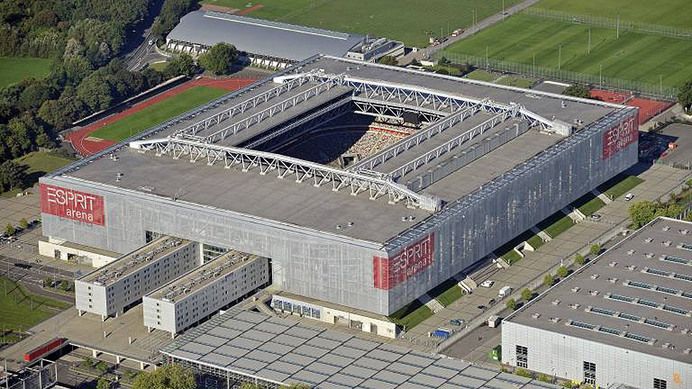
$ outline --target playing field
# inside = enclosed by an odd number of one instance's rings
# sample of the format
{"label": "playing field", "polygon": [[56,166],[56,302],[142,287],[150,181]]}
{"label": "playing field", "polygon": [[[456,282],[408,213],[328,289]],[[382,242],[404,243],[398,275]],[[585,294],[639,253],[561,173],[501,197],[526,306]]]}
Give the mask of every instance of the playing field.
{"label": "playing field", "polygon": [[623,20],[644,23],[664,25],[682,28],[692,28],[692,20],[689,0],[662,0],[657,2],[648,0],[543,0],[538,3],[536,7],[575,14],[615,18],[619,17]]}
{"label": "playing field", "polygon": [[26,290],[15,282],[0,275],[0,318],[0,329],[22,330],[26,330],[38,323],[69,307],[69,304],[43,297],[29,294]]}
{"label": "playing field", "polygon": [[49,72],[52,61],[48,59],[27,57],[0,57],[0,88],[4,87],[30,77],[40,78],[46,76]]}
{"label": "playing field", "polygon": [[176,116],[228,93],[228,91],[217,88],[201,86],[196,86],[182,92],[157,103],[149,106],[133,114],[97,130],[90,134],[91,137],[118,142]]}
{"label": "playing field", "polygon": [[[339,1],[321,0],[262,0],[258,1],[236,0],[204,0],[203,3],[243,10],[243,9],[262,4],[262,7],[249,12],[248,16],[280,21],[294,24],[310,26],[339,31],[382,36],[403,41],[409,46],[427,47],[429,35],[439,36],[442,31],[445,35],[454,29],[467,27],[472,24],[474,12],[478,21],[501,11],[503,0],[396,0],[343,0]],[[515,4],[520,0],[504,0],[505,8]]]}
{"label": "playing field", "polygon": [[[618,40],[615,30],[591,27],[545,19],[526,15],[516,15],[506,21],[448,47],[443,54],[453,59],[455,54],[463,54],[489,58],[538,66],[590,74],[598,76],[601,71],[603,76],[644,82],[665,87],[677,87],[692,77],[692,40],[675,39],[656,35],[646,35],[622,31]],[[589,29],[591,33],[591,43],[589,52]]]}

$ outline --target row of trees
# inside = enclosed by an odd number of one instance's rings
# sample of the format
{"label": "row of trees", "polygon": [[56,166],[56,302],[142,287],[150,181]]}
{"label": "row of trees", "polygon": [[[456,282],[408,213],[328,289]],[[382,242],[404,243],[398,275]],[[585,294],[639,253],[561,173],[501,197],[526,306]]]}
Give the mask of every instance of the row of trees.
{"label": "row of trees", "polygon": [[166,0],[164,3],[157,19],[152,27],[152,33],[157,40],[166,36],[178,23],[181,17],[192,10],[196,9],[198,1],[196,0]]}

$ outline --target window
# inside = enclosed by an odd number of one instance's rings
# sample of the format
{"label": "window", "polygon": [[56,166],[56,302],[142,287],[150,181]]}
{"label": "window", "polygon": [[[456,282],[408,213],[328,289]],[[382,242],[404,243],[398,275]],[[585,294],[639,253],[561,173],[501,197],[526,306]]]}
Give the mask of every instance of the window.
{"label": "window", "polygon": [[656,389],[667,389],[667,381],[659,378],[654,378],[653,381],[653,388]]}
{"label": "window", "polygon": [[583,361],[584,382],[587,384],[591,385],[595,385],[596,383],[596,367],[595,363],[591,362]]}
{"label": "window", "polygon": [[517,367],[528,368],[528,348],[524,346],[516,345],[516,349]]}

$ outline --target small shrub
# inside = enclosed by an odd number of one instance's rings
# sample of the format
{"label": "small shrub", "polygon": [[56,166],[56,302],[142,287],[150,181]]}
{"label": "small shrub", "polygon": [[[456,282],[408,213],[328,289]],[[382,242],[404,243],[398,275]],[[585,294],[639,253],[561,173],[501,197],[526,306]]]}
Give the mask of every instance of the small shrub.
{"label": "small shrub", "polygon": [[522,290],[521,295],[522,299],[528,302],[529,301],[533,298],[533,294],[531,290],[527,288],[526,288]]}
{"label": "small shrub", "polygon": [[516,310],[517,306],[515,299],[511,298],[506,302],[506,307],[511,310],[513,311]]}
{"label": "small shrub", "polygon": [[530,378],[534,378],[533,377],[532,373],[527,370],[519,368],[515,370],[515,374],[519,376]]}
{"label": "small shrub", "polygon": [[580,254],[576,254],[574,261],[574,263],[580,266],[584,265],[585,261],[585,260],[584,256]]}
{"label": "small shrub", "polygon": [[549,287],[553,286],[555,279],[554,281],[554,276],[551,274],[549,273],[545,275],[543,281],[544,286]]}
{"label": "small shrub", "polygon": [[593,244],[590,248],[590,253],[595,256],[599,255],[601,250],[601,248],[600,244]]}
{"label": "small shrub", "polygon": [[565,278],[569,273],[568,268],[563,265],[564,266],[560,266],[557,270],[557,273],[558,277],[563,278]]}

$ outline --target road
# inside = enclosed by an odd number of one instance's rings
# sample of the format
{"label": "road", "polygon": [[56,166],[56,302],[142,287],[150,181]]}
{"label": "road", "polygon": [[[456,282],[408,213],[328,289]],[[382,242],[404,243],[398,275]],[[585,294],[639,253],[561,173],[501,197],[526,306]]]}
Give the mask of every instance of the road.
{"label": "road", "polygon": [[462,33],[455,37],[449,36],[447,40],[437,45],[428,47],[408,54],[398,59],[398,63],[402,65],[408,64],[415,59],[419,61],[425,59],[431,59],[435,53],[463,39],[470,37],[478,32],[503,20],[507,17],[517,13],[535,4],[541,0],[525,0],[507,9],[503,12],[501,11],[491,16],[480,21],[474,25],[469,27]]}
{"label": "road", "polygon": [[155,44],[149,44],[149,41],[152,40],[151,29],[157,16],[159,15],[164,0],[155,0],[151,6],[149,15],[136,26],[135,29],[128,33],[126,53],[122,56],[127,60],[127,69],[131,71],[140,70],[149,62],[154,58],[160,57],[155,48]]}

